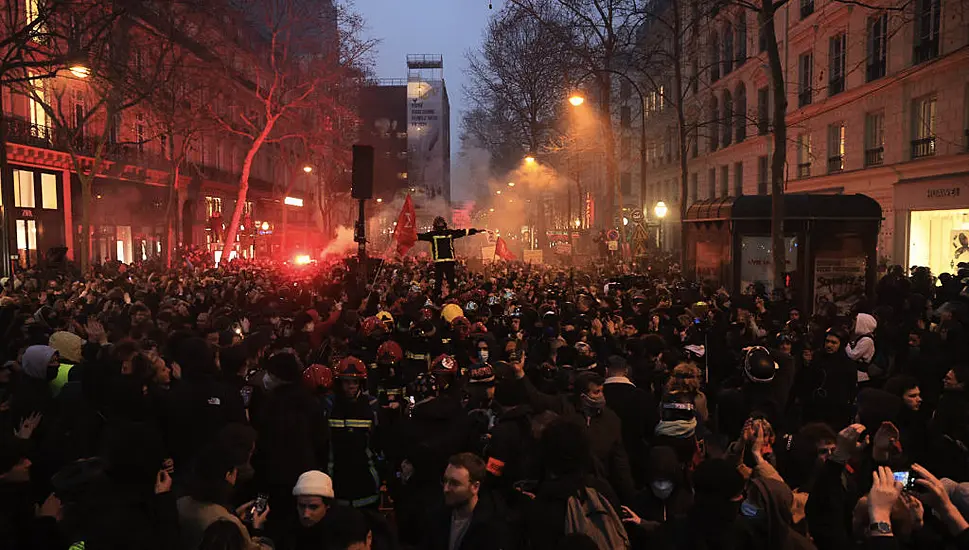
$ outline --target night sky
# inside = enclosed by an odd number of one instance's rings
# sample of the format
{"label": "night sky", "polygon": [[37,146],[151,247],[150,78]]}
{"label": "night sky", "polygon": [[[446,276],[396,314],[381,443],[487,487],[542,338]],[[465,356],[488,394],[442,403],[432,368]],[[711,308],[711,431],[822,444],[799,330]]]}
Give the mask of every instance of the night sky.
{"label": "night sky", "polygon": [[[441,54],[444,58],[444,72],[451,108],[452,168],[457,157],[460,115],[465,105],[463,88],[465,82],[466,52],[478,46],[489,17],[493,12],[488,9],[489,0],[356,0],[355,7],[366,19],[370,35],[381,40],[377,54],[376,77],[381,78],[406,78],[406,54]],[[504,4],[504,0],[493,0],[494,10],[499,9]],[[459,196],[462,190],[454,189]]]}

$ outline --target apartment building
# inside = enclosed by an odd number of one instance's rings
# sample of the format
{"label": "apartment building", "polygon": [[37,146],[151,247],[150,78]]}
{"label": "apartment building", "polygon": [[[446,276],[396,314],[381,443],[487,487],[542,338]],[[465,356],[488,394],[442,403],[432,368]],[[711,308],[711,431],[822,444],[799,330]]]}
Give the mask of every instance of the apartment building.
{"label": "apartment building", "polygon": [[[787,193],[865,193],[880,202],[884,215],[878,247],[879,263],[930,266],[935,274],[952,270],[959,261],[969,261],[966,237],[969,233],[969,84],[969,1],[918,0],[910,3],[873,3],[882,9],[828,0],[793,0],[777,13],[775,24],[787,89]],[[756,13],[733,6],[719,10],[697,30],[697,45],[685,65],[697,81],[688,80],[687,110],[690,117],[688,196],[690,202],[747,194],[769,194],[769,169],[772,152],[772,96]],[[668,196],[679,181],[679,165],[665,154],[667,123],[648,126],[648,151],[661,142],[665,155],[650,158],[648,191],[657,197]],[[665,108],[656,119],[669,121],[671,109]]]}
{"label": "apartment building", "polygon": [[[105,125],[109,126],[102,154],[104,162],[92,186],[90,220],[92,262],[118,260],[128,263],[151,259],[161,255],[170,192],[174,197],[175,244],[203,247],[218,256],[221,252],[225,226],[234,211],[242,160],[249,147],[245,139],[211,125],[193,139],[172,190],[172,152],[178,145],[159,129],[159,120],[148,103],[123,110],[110,122],[101,114],[85,117],[101,99],[84,74],[73,74],[67,66],[48,77],[32,81],[38,95],[72,120],[73,148],[83,164],[92,162]],[[51,248],[66,247],[69,258],[77,260],[81,239],[82,188],[68,149],[42,105],[18,86],[2,86],[4,140],[7,162],[0,179],[2,204],[8,205],[3,230],[5,248],[11,261],[2,263],[3,273],[39,265]],[[283,208],[287,208],[286,225],[291,245],[311,249],[320,237],[313,216],[320,180],[302,171],[303,161],[293,163],[292,155],[282,146],[267,143],[253,158],[248,196],[237,240],[237,253],[246,258],[280,253],[279,227],[283,222]],[[244,85],[223,90],[212,110],[227,110],[253,103]],[[154,64],[151,51],[135,51],[131,63]],[[177,47],[197,52],[199,44],[192,42],[188,29]],[[240,48],[245,41],[226,39],[227,48]],[[20,17],[36,17],[39,12],[27,9]],[[286,189],[294,200],[284,201]],[[140,20],[141,25],[150,25],[150,20]],[[258,42],[248,42],[249,47],[258,47]]]}

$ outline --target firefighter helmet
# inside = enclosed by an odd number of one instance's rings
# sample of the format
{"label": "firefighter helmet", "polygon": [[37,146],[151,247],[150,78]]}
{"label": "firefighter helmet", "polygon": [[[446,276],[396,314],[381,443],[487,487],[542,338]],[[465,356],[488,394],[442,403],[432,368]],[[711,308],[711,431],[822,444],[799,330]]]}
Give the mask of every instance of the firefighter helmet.
{"label": "firefighter helmet", "polygon": [[372,335],[378,328],[382,328],[382,322],[375,316],[364,318],[361,324],[360,331],[361,335],[368,337]]}
{"label": "firefighter helmet", "polygon": [[340,379],[354,379],[365,380],[367,377],[367,369],[364,363],[358,358],[351,356],[347,356],[339,361],[336,370],[336,377]]}
{"label": "firefighter helmet", "polygon": [[399,362],[403,357],[403,351],[400,345],[394,341],[387,341],[378,346],[377,355],[378,362],[395,363]]}
{"label": "firefighter helmet", "polygon": [[442,354],[434,359],[431,366],[431,371],[435,374],[456,374],[458,371],[458,364],[453,356],[446,354]]}
{"label": "firefighter helmet", "polygon": [[313,364],[302,372],[302,381],[305,387],[315,392],[319,388],[331,389],[333,382],[333,370],[326,366],[319,364]]}
{"label": "firefighter helmet", "polygon": [[445,322],[452,323],[456,318],[464,316],[464,312],[462,311],[461,307],[456,304],[451,303],[444,306],[441,312],[441,315]]}

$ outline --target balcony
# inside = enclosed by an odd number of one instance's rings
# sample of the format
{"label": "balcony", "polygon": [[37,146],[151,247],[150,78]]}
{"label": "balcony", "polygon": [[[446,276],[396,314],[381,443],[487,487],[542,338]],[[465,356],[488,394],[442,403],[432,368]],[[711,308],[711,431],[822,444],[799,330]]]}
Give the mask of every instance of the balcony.
{"label": "balcony", "polygon": [[840,172],[844,170],[844,157],[840,155],[836,156],[828,157],[828,173],[835,173]]}
{"label": "balcony", "polygon": [[805,178],[810,177],[810,173],[811,163],[807,162],[808,163],[799,163],[797,166],[797,178]]}
{"label": "balcony", "polygon": [[912,149],[912,159],[922,158],[935,155],[936,147],[936,138],[932,136],[925,138],[917,139],[911,141]]}
{"label": "balcony", "polygon": [[9,119],[5,121],[6,127],[6,139],[11,142],[29,146],[54,149],[55,140],[53,128],[46,126],[19,119]]}
{"label": "balcony", "polygon": [[884,161],[884,147],[878,147],[865,150],[865,167],[882,165]]}
{"label": "balcony", "polygon": [[798,92],[798,108],[803,107],[812,103],[812,90],[809,88],[803,89]]}

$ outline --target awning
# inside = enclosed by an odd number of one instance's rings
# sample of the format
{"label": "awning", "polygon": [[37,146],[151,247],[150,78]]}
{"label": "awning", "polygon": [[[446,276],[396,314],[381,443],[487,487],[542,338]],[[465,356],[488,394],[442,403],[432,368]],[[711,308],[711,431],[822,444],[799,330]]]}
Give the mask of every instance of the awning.
{"label": "awning", "polygon": [[[882,211],[878,202],[868,196],[859,194],[846,195],[798,194],[786,194],[784,198],[784,220],[867,220],[878,221],[882,220]],[[771,195],[751,195],[698,201],[690,206],[684,221],[690,223],[736,220],[771,220]]]}

